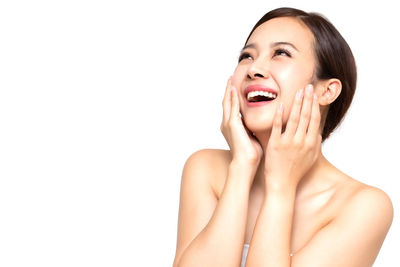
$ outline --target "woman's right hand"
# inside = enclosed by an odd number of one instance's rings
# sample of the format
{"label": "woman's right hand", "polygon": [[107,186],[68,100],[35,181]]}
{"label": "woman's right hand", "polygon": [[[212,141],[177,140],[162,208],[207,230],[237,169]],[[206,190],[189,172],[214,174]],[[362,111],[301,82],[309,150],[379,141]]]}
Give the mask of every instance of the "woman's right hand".
{"label": "woman's right hand", "polygon": [[263,151],[259,142],[245,126],[242,118],[240,112],[239,98],[237,89],[232,84],[232,78],[229,78],[223,101],[223,119],[221,125],[221,131],[229,145],[232,157],[232,161],[247,165],[254,168],[255,172],[262,157]]}

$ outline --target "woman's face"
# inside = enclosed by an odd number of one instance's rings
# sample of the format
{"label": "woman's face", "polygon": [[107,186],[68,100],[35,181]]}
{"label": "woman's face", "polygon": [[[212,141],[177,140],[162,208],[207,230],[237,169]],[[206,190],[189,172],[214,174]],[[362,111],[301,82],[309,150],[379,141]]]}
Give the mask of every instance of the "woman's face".
{"label": "woman's face", "polygon": [[[232,82],[239,92],[240,109],[246,126],[254,133],[262,133],[271,130],[274,114],[281,102],[284,108],[284,115],[283,119],[285,124],[288,118],[291,106],[297,91],[312,82],[316,64],[313,45],[314,37],[311,31],[297,19],[288,17],[275,18],[260,25],[252,34],[249,39],[240,56],[238,64],[233,75]],[[249,96],[255,96],[248,101],[247,99],[249,91],[265,91],[261,94],[272,96],[271,93],[276,95],[275,99],[268,101],[258,101],[260,100],[266,100],[256,92],[252,92]],[[265,93],[266,89],[269,93]]]}

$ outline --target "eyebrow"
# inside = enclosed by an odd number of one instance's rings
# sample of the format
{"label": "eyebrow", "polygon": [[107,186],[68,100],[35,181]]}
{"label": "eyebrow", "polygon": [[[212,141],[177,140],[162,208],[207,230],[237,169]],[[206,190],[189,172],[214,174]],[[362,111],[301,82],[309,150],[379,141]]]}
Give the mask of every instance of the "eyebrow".
{"label": "eyebrow", "polygon": [[290,46],[297,51],[299,51],[294,44],[293,44],[289,42],[275,42],[271,44],[271,47],[275,47],[281,45],[286,45]]}
{"label": "eyebrow", "polygon": [[240,52],[242,53],[245,49],[250,48],[255,48],[256,47],[255,44],[251,43],[247,45],[246,45],[242,48]]}
{"label": "eyebrow", "polygon": [[[287,45],[290,46],[297,51],[299,51],[294,44],[293,44],[289,42],[285,42],[281,41],[283,42],[275,42],[270,45],[271,48],[273,48],[277,46],[283,45]],[[244,46],[241,50],[242,53],[245,49],[250,48],[256,48],[256,45],[254,43],[250,43],[250,44]]]}

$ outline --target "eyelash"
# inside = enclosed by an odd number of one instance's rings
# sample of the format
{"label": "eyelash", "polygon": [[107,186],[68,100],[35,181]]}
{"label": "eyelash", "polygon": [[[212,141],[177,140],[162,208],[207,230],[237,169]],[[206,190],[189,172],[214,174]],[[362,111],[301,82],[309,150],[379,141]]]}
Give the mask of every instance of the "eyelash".
{"label": "eyelash", "polygon": [[245,52],[241,54],[238,59],[238,62],[240,62],[244,59],[249,58],[247,57],[251,57],[251,55],[249,53]]}
{"label": "eyelash", "polygon": [[[282,56],[280,55],[285,54],[284,56],[291,57],[291,53],[288,50],[280,48],[275,50],[273,56]],[[244,59],[249,58],[247,57],[251,57],[251,55],[249,53],[245,52],[241,54],[238,59],[238,62],[240,62]]]}
{"label": "eyelash", "polygon": [[289,51],[285,49],[279,48],[280,49],[276,49],[274,53],[274,56],[282,55],[280,54],[283,53],[285,54],[285,56],[291,57],[291,55]]}

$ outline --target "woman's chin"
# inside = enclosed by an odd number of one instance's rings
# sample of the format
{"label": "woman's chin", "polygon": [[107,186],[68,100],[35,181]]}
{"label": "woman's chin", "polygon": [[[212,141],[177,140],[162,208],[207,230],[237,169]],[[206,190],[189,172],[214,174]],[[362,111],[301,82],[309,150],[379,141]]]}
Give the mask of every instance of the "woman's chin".
{"label": "woman's chin", "polygon": [[258,121],[253,120],[247,121],[245,119],[245,124],[246,126],[252,133],[256,134],[267,133],[271,131],[272,127],[272,122],[267,120],[265,121]]}

